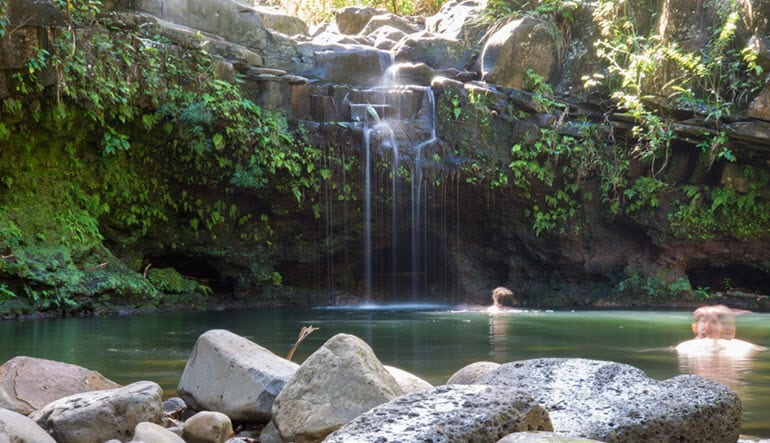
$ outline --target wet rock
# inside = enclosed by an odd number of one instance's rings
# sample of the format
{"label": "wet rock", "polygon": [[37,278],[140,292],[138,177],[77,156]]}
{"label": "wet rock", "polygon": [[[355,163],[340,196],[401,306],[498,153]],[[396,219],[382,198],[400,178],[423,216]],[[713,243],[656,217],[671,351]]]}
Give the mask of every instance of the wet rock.
{"label": "wet rock", "polygon": [[273,421],[282,438],[288,441],[316,442],[365,411],[390,400],[402,394],[402,389],[377,358],[369,346],[359,338],[346,334],[337,334],[306,359],[275,400],[273,407]]}
{"label": "wet rock", "polygon": [[429,382],[413,374],[396,367],[385,365],[385,369],[390,373],[399,385],[404,393],[408,393],[424,391],[432,389],[434,387]]}
{"label": "wet rock", "polygon": [[494,370],[500,367],[499,363],[484,361],[472,363],[458,370],[447,380],[446,384],[474,384],[482,377]]}
{"label": "wet rock", "polygon": [[387,50],[391,50],[397,45],[399,41],[406,37],[407,34],[400,30],[389,26],[382,26],[368,36],[373,40],[373,46],[379,49]]}
{"label": "wet rock", "polygon": [[57,443],[48,433],[32,420],[24,415],[5,409],[0,408],[0,441],[11,442],[50,443]]}
{"label": "wet rock", "polygon": [[234,435],[231,419],[226,415],[218,412],[210,411],[201,411],[190,418],[184,423],[183,432],[183,438],[189,443],[223,443],[228,439]]}
{"label": "wet rock", "polygon": [[556,45],[545,21],[528,16],[510,22],[495,32],[485,43],[481,58],[482,79],[487,82],[518,89],[523,89],[527,83],[529,70],[542,77],[545,81],[549,81],[557,67]]}
{"label": "wet rock", "polygon": [[390,63],[390,54],[373,48],[361,46],[357,47],[349,47],[316,51],[314,55],[315,59],[315,68],[305,75],[325,80],[330,82],[361,86],[373,86],[379,83],[385,70]]}
{"label": "wet rock", "polygon": [[0,366],[0,407],[22,414],[28,415],[55,400],[75,394],[91,391],[119,388],[120,385],[106,378],[99,373],[82,367],[65,363],[31,357],[17,356]]}
{"label": "wet rock", "polygon": [[480,379],[478,383],[509,386],[529,394],[548,411],[556,432],[604,441],[628,442],[649,441],[690,441],[715,442],[736,441],[740,431],[741,405],[737,394],[725,386],[695,375],[682,375],[663,381],[649,379],[640,369],[619,363],[582,359],[544,358],[507,363]]}
{"label": "wet rock", "polygon": [[124,441],[130,439],[137,424],[144,422],[158,423],[161,419],[162,405],[162,390],[158,384],[147,381],[141,381],[116,389],[90,392],[72,395],[52,402],[30,415],[31,419],[44,429],[60,443],[77,443],[104,441],[115,438]]}
{"label": "wet rock", "polygon": [[426,391],[404,395],[364,413],[323,440],[328,443],[391,441],[415,441],[452,442],[456,441],[479,442],[493,442],[513,432],[535,430],[553,430],[547,412],[528,395],[507,387],[475,385],[445,385]]}
{"label": "wet rock", "polygon": [[432,68],[423,63],[411,64],[413,63],[400,63],[390,67],[386,72],[385,80],[387,84],[398,85],[412,85],[429,86],[436,74]]}
{"label": "wet rock", "polygon": [[270,411],[276,396],[298,368],[296,364],[277,356],[268,350],[247,339],[226,330],[209,330],[199,337],[185,367],[178,386],[179,395],[189,405],[198,410],[212,410],[222,412],[234,420],[266,422],[270,417]]}
{"label": "wet rock", "polygon": [[136,425],[134,432],[133,440],[137,442],[150,443],[185,443],[185,440],[181,437],[173,432],[157,424],[149,422],[143,422]]}
{"label": "wet rock", "polygon": [[340,9],[335,14],[335,22],[340,33],[350,35],[354,35],[360,33],[364,28],[372,17],[378,13],[377,10],[371,7],[359,7],[352,6]]}

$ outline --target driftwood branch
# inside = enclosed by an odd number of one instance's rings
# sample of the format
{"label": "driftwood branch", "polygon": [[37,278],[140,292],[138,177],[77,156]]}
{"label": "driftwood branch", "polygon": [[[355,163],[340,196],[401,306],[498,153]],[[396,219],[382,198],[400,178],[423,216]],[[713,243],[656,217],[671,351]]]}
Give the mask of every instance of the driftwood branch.
{"label": "driftwood branch", "polygon": [[291,361],[294,354],[300,343],[308,336],[320,328],[316,327],[310,326],[303,326],[300,332],[297,340],[291,348],[286,358],[286,359]]}

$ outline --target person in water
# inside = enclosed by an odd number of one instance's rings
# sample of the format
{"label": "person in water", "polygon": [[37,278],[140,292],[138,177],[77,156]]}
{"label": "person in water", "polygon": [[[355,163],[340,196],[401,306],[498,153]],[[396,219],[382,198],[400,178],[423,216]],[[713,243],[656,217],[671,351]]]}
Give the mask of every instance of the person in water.
{"label": "person in water", "polygon": [[691,326],[695,338],[681,343],[676,347],[680,371],[684,373],[693,373],[716,381],[726,385],[739,392],[742,388],[744,375],[750,372],[754,354],[766,348],[736,338],[735,316],[747,313],[748,311],[732,309],[723,305],[702,306],[693,312],[693,322]]}
{"label": "person in water", "polygon": [[510,289],[503,287],[496,287],[492,292],[492,305],[486,310],[489,312],[498,312],[507,309],[502,303],[502,299],[510,299],[513,297],[513,293]]}
{"label": "person in water", "polygon": [[695,338],[681,343],[676,348],[679,353],[691,354],[696,353],[716,353],[729,356],[745,356],[759,350],[763,350],[764,348],[736,338],[735,316],[747,313],[749,311],[733,309],[723,305],[711,305],[697,308],[693,313],[693,322],[691,326]]}

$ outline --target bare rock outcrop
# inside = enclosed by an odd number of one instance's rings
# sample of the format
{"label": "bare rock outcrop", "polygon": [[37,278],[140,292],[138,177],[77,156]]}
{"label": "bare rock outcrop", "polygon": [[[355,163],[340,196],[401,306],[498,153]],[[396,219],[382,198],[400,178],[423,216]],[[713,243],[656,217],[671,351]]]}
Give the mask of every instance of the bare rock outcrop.
{"label": "bare rock outcrop", "polygon": [[501,366],[499,363],[486,361],[481,361],[472,363],[458,370],[447,380],[447,384],[474,384],[481,378]]}
{"label": "bare rock outcrop", "polygon": [[623,442],[654,441],[685,441],[716,442],[737,441],[740,432],[741,404],[737,394],[725,386],[695,375],[682,375],[661,381],[649,378],[639,369],[626,364],[584,359],[543,358],[507,363],[479,380],[479,384],[509,386],[526,392],[547,410],[556,432],[604,441]]}
{"label": "bare rock outcrop", "polygon": [[234,420],[260,421],[265,422],[270,419],[270,412],[275,398],[297,369],[298,365],[274,354],[261,346],[229,331],[220,329],[207,331],[199,337],[188,360],[178,386],[178,392],[187,404],[198,410],[209,410],[222,412]]}
{"label": "bare rock outcrop", "polygon": [[556,45],[545,21],[530,16],[526,16],[519,19],[513,20],[492,34],[486,42],[481,57],[482,79],[488,82],[512,88],[523,89],[527,82],[527,72],[531,70],[535,74],[539,75],[546,81],[550,81],[558,65],[558,60],[556,52]]}
{"label": "bare rock outcrop", "polygon": [[0,408],[0,441],[13,442],[57,443],[48,433],[32,420],[24,415],[6,409]]}
{"label": "bare rock outcrop", "polygon": [[272,410],[273,416],[272,421],[283,439],[289,441],[317,442],[346,423],[369,409],[389,401],[403,393],[402,388],[377,358],[372,350],[363,340],[349,334],[337,334],[307,358],[276,398]]}
{"label": "bare rock outcrop", "polygon": [[494,442],[511,433],[520,431],[553,430],[547,412],[528,395],[517,390],[506,387],[475,385],[444,385],[432,390],[404,395],[364,413],[323,440],[328,443],[389,441],[478,442]]}
{"label": "bare rock outcrop", "polygon": [[71,395],[85,392],[119,388],[119,384],[106,378],[99,373],[76,365],[55,361],[24,356],[17,356],[0,366],[0,408],[4,408],[21,414],[28,415],[51,402]]}
{"label": "bare rock outcrop", "polygon": [[59,443],[103,442],[112,439],[126,441],[132,438],[136,425],[142,422],[160,423],[162,408],[162,390],[158,384],[150,381],[141,381],[116,389],[90,392],[72,395],[52,402],[30,415],[31,419],[48,432]]}

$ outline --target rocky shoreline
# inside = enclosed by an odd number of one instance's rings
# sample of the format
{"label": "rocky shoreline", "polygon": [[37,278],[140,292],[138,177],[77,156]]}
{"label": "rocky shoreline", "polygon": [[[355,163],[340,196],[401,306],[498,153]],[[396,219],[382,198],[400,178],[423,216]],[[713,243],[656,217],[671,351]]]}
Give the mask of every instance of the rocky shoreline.
{"label": "rocky shoreline", "polygon": [[0,366],[0,428],[12,441],[59,442],[231,443],[270,442],[479,441],[491,442],[598,441],[628,442],[649,441],[738,441],[740,431],[741,403],[736,393],[725,386],[695,375],[682,375],[661,381],[651,379],[635,367],[614,362],[569,358],[544,358],[506,363],[477,362],[460,369],[442,385],[436,387],[407,372],[383,365],[363,339],[347,334],[336,334],[298,365],[243,337],[222,329],[205,331],[197,340],[179,382],[178,396],[163,401],[162,387],[151,381],[139,381],[122,387],[93,371],[61,362],[18,356]]}

